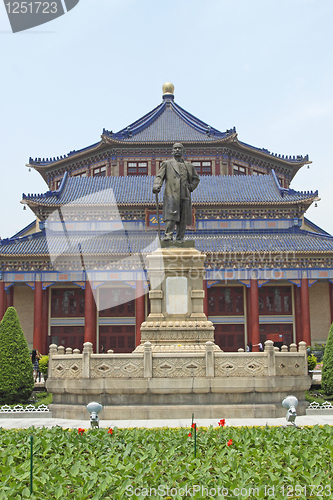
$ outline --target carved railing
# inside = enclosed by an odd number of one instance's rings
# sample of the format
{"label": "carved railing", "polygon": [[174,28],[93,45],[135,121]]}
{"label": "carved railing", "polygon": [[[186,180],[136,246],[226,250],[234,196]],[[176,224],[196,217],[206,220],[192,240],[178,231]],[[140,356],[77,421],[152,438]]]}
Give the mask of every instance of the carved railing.
{"label": "carved railing", "polygon": [[126,354],[116,354],[112,351],[102,354],[94,354],[91,343],[85,342],[82,353],[77,349],[58,347],[54,344],[50,345],[48,375],[50,379],[89,379],[112,378],[118,379],[139,378],[158,378],[205,377],[239,377],[292,376],[308,376],[306,342],[300,342],[298,348],[296,344],[291,344],[289,350],[287,346],[282,346],[281,351],[274,347],[273,342],[268,340],[265,344],[265,351],[246,353],[242,349],[237,352],[227,353],[216,350],[213,342],[206,342],[204,350],[196,352],[184,352],[180,345],[179,352],[175,349],[171,352],[154,352],[150,342],[145,342],[143,351]]}

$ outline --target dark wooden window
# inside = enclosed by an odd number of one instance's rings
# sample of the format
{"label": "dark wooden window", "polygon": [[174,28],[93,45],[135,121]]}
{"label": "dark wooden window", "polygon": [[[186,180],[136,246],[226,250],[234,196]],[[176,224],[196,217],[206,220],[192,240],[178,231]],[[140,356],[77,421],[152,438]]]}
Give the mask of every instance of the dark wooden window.
{"label": "dark wooden window", "polygon": [[127,175],[132,175],[136,176],[141,175],[148,175],[148,162],[128,162],[127,169]]}
{"label": "dark wooden window", "polygon": [[99,339],[100,351],[103,345],[105,352],[110,349],[114,350],[117,353],[128,353],[133,351],[135,347],[135,325],[120,325],[104,326],[104,325],[99,327]]}
{"label": "dark wooden window", "polygon": [[256,176],[265,175],[265,173],[254,169],[253,168],[252,175],[258,175]]}
{"label": "dark wooden window", "polygon": [[87,177],[87,171],[83,171],[85,172],[77,173],[78,174],[73,173],[73,176],[76,177]]}
{"label": "dark wooden window", "polygon": [[243,287],[213,287],[208,290],[208,311],[209,315],[214,315],[218,316],[223,315],[244,315]]}
{"label": "dark wooden window", "polygon": [[191,162],[192,164],[195,168],[198,174],[203,175],[211,175],[212,173],[212,162],[210,161],[198,161],[196,160]]}
{"label": "dark wooden window", "polygon": [[244,325],[240,324],[215,324],[215,342],[223,351],[228,352],[236,352],[240,348],[245,348],[244,339]]}
{"label": "dark wooden window", "polygon": [[81,289],[66,289],[56,288],[52,289],[51,298],[51,317],[80,317],[84,316],[85,304],[85,296],[84,298],[85,291]]}
{"label": "dark wooden window", "polygon": [[106,176],[106,167],[104,164],[104,166],[93,168],[93,173],[92,171],[93,177],[100,176]]}
{"label": "dark wooden window", "polygon": [[[101,288],[99,295],[99,307],[100,313],[98,314],[102,317],[131,317],[135,316],[135,290],[128,288]],[[110,307],[113,301],[117,304],[113,307]]]}
{"label": "dark wooden window", "polygon": [[266,286],[259,288],[259,315],[292,315],[292,292],[290,286],[277,286],[273,287],[269,286]]}
{"label": "dark wooden window", "polygon": [[82,351],[83,347],[84,337],[84,326],[55,326],[51,328],[51,336],[50,341],[55,344],[59,346],[70,347],[73,349],[79,349]]}
{"label": "dark wooden window", "polygon": [[237,165],[233,165],[233,174],[236,175],[246,175],[246,167],[241,166]]}

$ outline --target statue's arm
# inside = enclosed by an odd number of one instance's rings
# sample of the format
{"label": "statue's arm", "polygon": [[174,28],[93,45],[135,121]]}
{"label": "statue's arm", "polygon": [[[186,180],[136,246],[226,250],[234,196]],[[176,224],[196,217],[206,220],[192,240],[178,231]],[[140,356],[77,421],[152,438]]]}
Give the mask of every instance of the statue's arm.
{"label": "statue's arm", "polygon": [[157,193],[160,192],[162,185],[166,175],[166,166],[167,168],[166,162],[162,162],[162,163],[156,176],[153,183],[153,193]]}
{"label": "statue's arm", "polygon": [[200,179],[198,173],[197,173],[195,168],[192,164],[191,166],[192,170],[192,179],[190,184],[189,185],[189,189],[192,193],[195,190],[198,185],[200,181]]}

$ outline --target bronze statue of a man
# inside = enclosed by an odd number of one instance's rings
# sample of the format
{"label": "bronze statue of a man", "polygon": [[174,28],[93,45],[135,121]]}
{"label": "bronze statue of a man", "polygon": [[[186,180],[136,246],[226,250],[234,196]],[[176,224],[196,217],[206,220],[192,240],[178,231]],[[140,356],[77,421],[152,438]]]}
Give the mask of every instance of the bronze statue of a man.
{"label": "bronze statue of a man", "polygon": [[163,202],[163,218],[165,222],[165,234],[164,241],[172,241],[175,227],[176,225],[176,241],[183,241],[185,234],[186,226],[192,224],[191,192],[195,190],[200,180],[198,175],[194,167],[191,163],[184,161],[183,156],[184,148],[182,144],[178,143],[173,145],[172,153],[175,159],[163,161],[153,183],[153,193],[158,193],[161,189],[163,183],[165,180],[165,186]]}

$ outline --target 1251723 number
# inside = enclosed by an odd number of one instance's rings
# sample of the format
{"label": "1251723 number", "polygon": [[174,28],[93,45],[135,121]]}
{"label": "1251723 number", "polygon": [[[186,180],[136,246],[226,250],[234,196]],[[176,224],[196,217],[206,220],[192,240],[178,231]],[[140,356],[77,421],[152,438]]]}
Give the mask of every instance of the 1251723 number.
{"label": "1251723 number", "polygon": [[36,1],[32,2],[28,2],[24,1],[20,2],[13,1],[15,2],[10,2],[6,3],[6,6],[8,14],[14,14],[18,13],[25,14],[35,14],[39,13],[46,14],[53,14],[57,13],[58,6],[56,2],[40,2]]}
{"label": "1251723 number", "polygon": [[315,498],[322,497],[331,497],[332,493],[330,485],[310,485],[306,486],[296,485],[295,487],[291,485],[281,486],[281,491],[284,496],[293,498],[300,497],[304,498],[304,496],[315,497]]}

